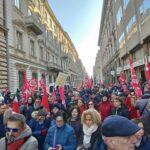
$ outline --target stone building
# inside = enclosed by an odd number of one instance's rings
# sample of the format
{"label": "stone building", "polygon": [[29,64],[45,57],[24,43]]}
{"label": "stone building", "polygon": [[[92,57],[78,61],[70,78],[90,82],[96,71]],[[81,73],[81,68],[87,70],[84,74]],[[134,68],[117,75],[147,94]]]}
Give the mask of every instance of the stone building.
{"label": "stone building", "polygon": [[6,1],[2,0],[0,2],[0,90],[3,90],[8,87],[8,77],[7,74],[8,76],[7,72],[8,74],[7,55],[7,30],[5,22],[6,22],[5,7],[5,2]]}
{"label": "stone building", "polygon": [[[41,78],[45,79],[47,87],[51,83],[55,81],[60,71],[66,73],[68,76],[68,83],[73,84],[75,78],[78,78],[81,72],[78,71],[74,66],[78,59],[78,54],[68,34],[64,31],[59,22],[52,11],[49,5],[47,0],[6,0],[7,9],[6,13],[7,19],[7,26],[9,30],[8,35],[8,40],[9,62],[9,86],[10,90],[15,92],[16,88],[22,88],[23,84],[23,77],[25,69],[27,74],[27,79],[35,78],[39,81]],[[82,63],[79,65],[82,66]]]}
{"label": "stone building", "polygon": [[100,64],[102,67],[102,73],[105,78],[105,82],[113,82],[123,69],[128,80],[130,79],[130,75],[129,56],[131,55],[133,59],[134,65],[138,79],[145,79],[144,55],[147,54],[150,62],[150,27],[149,29],[150,23],[150,2],[146,0],[113,0],[111,1],[107,0],[103,0],[103,6],[101,20],[99,36],[98,44],[100,47],[100,53],[102,57]]}

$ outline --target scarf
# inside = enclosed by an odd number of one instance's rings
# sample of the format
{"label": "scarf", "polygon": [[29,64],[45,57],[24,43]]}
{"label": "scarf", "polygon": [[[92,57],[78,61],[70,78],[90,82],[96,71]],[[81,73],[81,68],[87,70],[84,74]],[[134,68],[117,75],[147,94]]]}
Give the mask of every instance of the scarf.
{"label": "scarf", "polygon": [[89,127],[85,124],[83,124],[83,129],[84,135],[83,144],[85,148],[89,148],[91,146],[90,142],[92,134],[97,130],[98,126],[97,124],[93,124],[93,125]]}

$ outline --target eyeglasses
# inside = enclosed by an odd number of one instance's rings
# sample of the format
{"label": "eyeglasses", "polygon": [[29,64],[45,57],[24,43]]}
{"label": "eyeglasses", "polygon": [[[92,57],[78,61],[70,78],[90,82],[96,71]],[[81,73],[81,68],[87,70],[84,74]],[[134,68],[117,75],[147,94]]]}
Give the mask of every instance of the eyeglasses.
{"label": "eyeglasses", "polygon": [[6,131],[7,132],[12,132],[10,131],[14,132],[18,132],[19,130],[19,128],[8,128],[7,126]]}

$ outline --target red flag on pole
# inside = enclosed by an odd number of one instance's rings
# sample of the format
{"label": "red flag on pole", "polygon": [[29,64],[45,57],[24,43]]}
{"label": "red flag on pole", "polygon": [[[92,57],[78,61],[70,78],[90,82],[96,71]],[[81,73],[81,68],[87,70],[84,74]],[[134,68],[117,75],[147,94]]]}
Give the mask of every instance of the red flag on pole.
{"label": "red flag on pole", "polygon": [[20,113],[20,110],[18,100],[16,95],[13,102],[13,106],[12,111],[18,113]]}
{"label": "red flag on pole", "polygon": [[30,85],[27,79],[26,75],[26,71],[24,71],[24,85],[22,89],[22,93],[24,98],[23,104],[26,105],[26,101],[29,96],[31,96],[31,90],[30,92],[31,88],[30,90]]}
{"label": "red flag on pole", "polygon": [[44,86],[44,94],[42,98],[42,106],[46,108],[49,113],[50,111],[50,107],[49,106],[48,99],[47,95],[46,86]]}
{"label": "red flag on pole", "polygon": [[145,54],[145,65],[146,77],[147,80],[150,81],[150,62],[149,64],[148,59]]}
{"label": "red flag on pole", "polygon": [[54,88],[52,94],[52,99],[53,103],[56,103],[56,94]]}
{"label": "red flag on pole", "polygon": [[133,63],[132,58],[131,56],[129,60],[130,64],[131,75],[132,85],[134,90],[137,96],[137,97],[141,97],[142,96],[142,92],[140,84],[138,82],[134,67],[133,68]]}
{"label": "red flag on pole", "polygon": [[89,88],[92,89],[93,87],[93,78],[91,77],[89,81]]}
{"label": "red flag on pole", "polygon": [[61,86],[59,88],[59,92],[62,102],[63,105],[66,106],[65,103],[64,88],[65,87]]}
{"label": "red flag on pole", "polygon": [[126,82],[126,78],[124,73],[123,70],[120,74],[119,79],[120,82]]}

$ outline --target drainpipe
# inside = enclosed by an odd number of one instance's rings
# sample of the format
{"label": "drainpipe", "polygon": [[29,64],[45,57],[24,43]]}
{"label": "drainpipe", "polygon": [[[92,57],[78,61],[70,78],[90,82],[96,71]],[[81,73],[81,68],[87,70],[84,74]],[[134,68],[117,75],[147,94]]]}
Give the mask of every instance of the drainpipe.
{"label": "drainpipe", "polygon": [[8,39],[8,34],[7,19],[8,19],[7,16],[7,4],[6,6],[7,1],[6,3],[7,0],[3,0],[3,7],[4,21],[4,25],[6,29],[5,33],[6,41],[6,49],[7,63],[7,86],[9,91],[10,89],[10,82],[9,84],[10,77],[9,62],[10,55],[9,54]]}

